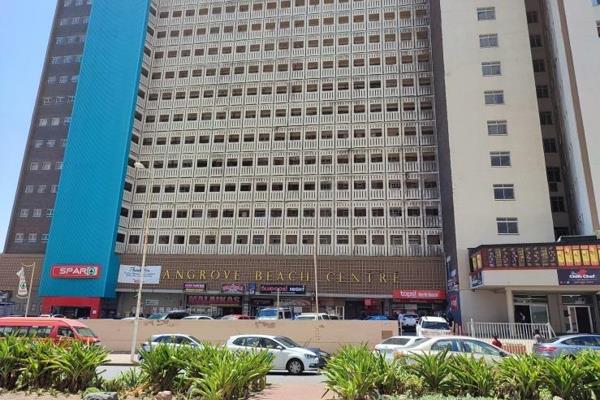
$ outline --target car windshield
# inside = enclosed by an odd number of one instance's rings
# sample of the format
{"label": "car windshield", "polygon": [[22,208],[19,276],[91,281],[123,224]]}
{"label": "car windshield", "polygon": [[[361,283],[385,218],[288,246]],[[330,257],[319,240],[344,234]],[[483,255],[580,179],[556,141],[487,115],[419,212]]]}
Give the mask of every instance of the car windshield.
{"label": "car windshield", "polygon": [[295,342],[291,339],[287,337],[286,337],[278,336],[280,337],[276,337],[275,339],[287,347],[301,347],[300,345]]}
{"label": "car windshield", "polygon": [[85,327],[75,327],[75,329],[80,336],[85,337],[96,337],[95,333],[89,328]]}
{"label": "car windshield", "polygon": [[259,312],[259,316],[264,317],[277,317],[278,315],[278,310],[274,309],[264,309]]}
{"label": "car windshield", "polygon": [[408,318],[415,319],[419,317],[416,315],[410,314],[406,314],[408,315],[404,315],[404,318]]}
{"label": "car windshield", "polygon": [[448,323],[444,322],[430,321],[423,321],[421,325],[423,329],[424,328],[426,329],[443,330],[447,330],[450,328],[449,327]]}
{"label": "car windshield", "polygon": [[152,314],[147,318],[152,320],[156,320],[160,319],[166,315],[167,314],[161,313],[155,313],[157,314]]}

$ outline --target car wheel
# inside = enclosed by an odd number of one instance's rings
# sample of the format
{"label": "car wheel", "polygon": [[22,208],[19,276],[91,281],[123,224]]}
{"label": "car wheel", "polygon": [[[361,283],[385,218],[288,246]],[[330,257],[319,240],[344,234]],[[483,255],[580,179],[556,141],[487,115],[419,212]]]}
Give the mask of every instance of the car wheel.
{"label": "car wheel", "polygon": [[301,361],[297,359],[293,359],[287,362],[286,368],[289,373],[293,375],[297,375],[302,373],[304,369],[304,367]]}

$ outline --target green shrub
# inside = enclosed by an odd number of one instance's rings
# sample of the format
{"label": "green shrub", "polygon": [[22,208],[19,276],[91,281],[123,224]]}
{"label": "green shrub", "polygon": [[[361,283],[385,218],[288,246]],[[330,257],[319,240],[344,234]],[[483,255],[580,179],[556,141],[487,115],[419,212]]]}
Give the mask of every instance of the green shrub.
{"label": "green shrub", "polygon": [[600,399],[600,352],[594,351],[586,351],[578,354],[576,358],[576,362],[579,368],[583,369],[583,375],[581,379],[581,383],[587,390],[589,398],[593,398]]}
{"label": "green shrub", "polygon": [[451,380],[452,392],[458,395],[462,395],[479,396],[484,397],[493,395],[496,386],[497,376],[495,366],[491,365],[483,359],[477,359],[471,356],[463,355],[458,355],[449,359],[449,367],[451,374]]}
{"label": "green shrub", "polygon": [[146,378],[146,383],[149,389],[154,393],[167,390],[171,391],[175,391],[183,369],[189,357],[190,349],[184,346],[173,346],[160,344],[147,351],[142,350],[140,353],[142,360],[140,364],[140,368]]}
{"label": "green shrub", "polygon": [[539,391],[542,387],[544,382],[544,371],[542,367],[545,361],[535,355],[521,355],[514,357],[506,357],[498,365],[498,384],[497,391],[500,396],[505,398],[517,400],[534,400],[539,398]]}
{"label": "green shrub", "polygon": [[16,388],[19,376],[29,352],[29,346],[28,342],[18,337],[8,336],[0,340],[0,387],[9,390]]}
{"label": "green shrub", "polygon": [[61,346],[54,346],[48,365],[49,370],[53,373],[54,386],[58,389],[72,393],[76,393],[85,389],[91,385],[97,378],[97,369],[108,361],[108,353],[101,347],[94,345],[85,344],[78,341],[70,341]]}
{"label": "green shrub", "polygon": [[452,372],[447,351],[443,351],[435,353],[414,354],[408,357],[409,362],[408,367],[414,374],[422,379],[425,390],[431,393],[445,393],[452,389]]}

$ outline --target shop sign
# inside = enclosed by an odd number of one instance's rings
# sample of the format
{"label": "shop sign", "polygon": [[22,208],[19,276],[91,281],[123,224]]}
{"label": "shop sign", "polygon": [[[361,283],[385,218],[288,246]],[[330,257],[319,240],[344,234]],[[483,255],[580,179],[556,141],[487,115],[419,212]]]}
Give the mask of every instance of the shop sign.
{"label": "shop sign", "polygon": [[223,284],[222,286],[222,290],[220,290],[224,293],[235,294],[243,294],[244,292],[244,285],[232,283],[230,284]]}
{"label": "shop sign", "polygon": [[206,283],[188,282],[187,282],[183,284],[183,291],[187,293],[201,293],[206,291]]}
{"label": "shop sign", "polygon": [[444,300],[446,297],[444,290],[393,290],[393,298],[403,300]]}
{"label": "shop sign", "polygon": [[563,267],[567,268],[581,266],[600,266],[600,245],[594,244],[578,244],[576,245],[564,245],[556,246],[557,256],[559,267]]}
{"label": "shop sign", "polygon": [[278,292],[281,294],[295,294],[302,295],[306,293],[305,285],[260,285],[260,292],[264,294],[275,294]]}
{"label": "shop sign", "polygon": [[[141,271],[141,267],[136,265],[120,265],[118,277],[118,283],[133,284],[139,284],[140,280]],[[145,266],[144,271],[144,277],[143,284],[160,284],[161,266]]]}
{"label": "shop sign", "polygon": [[187,303],[189,305],[199,305],[222,306],[226,307],[229,306],[241,306],[241,297],[237,296],[222,296],[216,295],[212,296],[206,295],[189,295]]}
{"label": "shop sign", "polygon": [[100,265],[96,264],[54,264],[51,269],[51,275],[53,278],[70,279],[97,279],[100,274]]}
{"label": "shop sign", "polygon": [[580,269],[559,269],[557,270],[559,285],[596,285],[600,284],[600,268],[582,268]]}

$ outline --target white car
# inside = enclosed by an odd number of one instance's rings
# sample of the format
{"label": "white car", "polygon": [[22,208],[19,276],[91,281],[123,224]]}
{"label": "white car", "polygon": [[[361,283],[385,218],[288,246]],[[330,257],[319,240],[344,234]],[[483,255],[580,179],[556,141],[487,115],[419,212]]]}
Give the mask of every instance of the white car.
{"label": "white car", "polygon": [[213,318],[209,316],[205,315],[191,315],[183,318],[183,320],[213,320]]}
{"label": "white car", "polygon": [[325,313],[319,313],[317,318],[317,313],[304,313],[297,315],[294,320],[329,320],[331,319],[329,315]]}
{"label": "white car", "polygon": [[414,336],[393,336],[380,343],[375,346],[375,351],[380,354],[384,355],[386,359],[393,359],[393,356],[396,351],[404,348],[412,346],[421,341],[426,340],[426,338]]}
{"label": "white car", "polygon": [[435,317],[427,316],[422,318],[417,322],[416,329],[416,336],[427,337],[446,335],[450,335],[451,331],[450,327],[448,323],[445,319],[440,317]]}
{"label": "white car", "polygon": [[414,314],[407,314],[403,315],[401,320],[401,324],[403,328],[415,328],[417,323],[418,317],[418,315]]}
{"label": "white car", "polygon": [[421,354],[436,353],[447,350],[449,355],[464,354],[471,355],[477,358],[482,358],[489,362],[497,361],[511,354],[482,340],[474,338],[461,336],[446,336],[442,337],[426,338],[414,344],[413,346],[400,349],[394,352],[394,357],[397,358],[414,354]]}
{"label": "white car", "polygon": [[141,347],[143,351],[148,351],[155,347],[159,345],[177,346],[189,346],[193,347],[198,348],[203,346],[200,340],[193,336],[184,334],[160,334],[158,335],[152,335],[148,342],[143,343]]}
{"label": "white car", "polygon": [[318,355],[313,351],[302,347],[289,338],[281,336],[257,335],[239,335],[230,337],[226,343],[226,347],[232,350],[238,351],[251,350],[265,350],[273,355],[273,360],[272,371],[278,371],[286,370],[291,374],[300,374],[305,371],[318,371],[320,359]]}

